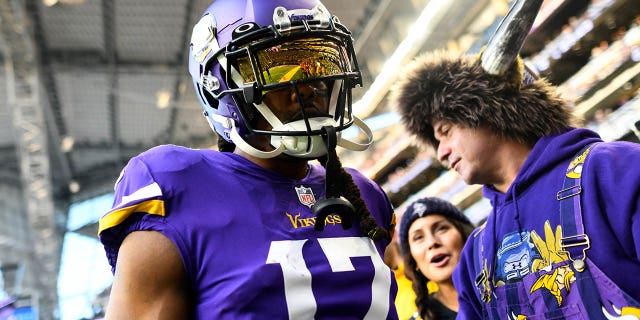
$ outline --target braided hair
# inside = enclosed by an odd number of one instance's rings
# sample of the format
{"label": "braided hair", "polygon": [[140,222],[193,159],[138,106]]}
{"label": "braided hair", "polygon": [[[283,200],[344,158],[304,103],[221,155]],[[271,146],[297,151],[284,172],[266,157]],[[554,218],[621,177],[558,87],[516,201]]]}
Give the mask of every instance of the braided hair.
{"label": "braided hair", "polygon": [[235,149],[235,144],[232,143],[227,141],[221,136],[216,132],[217,140],[218,150],[222,152],[233,152]]}
{"label": "braided hair", "polygon": [[[344,168],[337,157],[336,158],[337,164],[341,167],[339,172],[346,185],[344,197],[355,207],[355,214],[360,224],[360,227],[362,234],[375,241],[385,240],[390,240],[390,233],[386,230],[378,225],[375,220],[371,215],[369,210],[361,195],[359,188],[355,183],[352,177]],[[326,167],[326,156],[325,156],[318,159],[322,165]]]}

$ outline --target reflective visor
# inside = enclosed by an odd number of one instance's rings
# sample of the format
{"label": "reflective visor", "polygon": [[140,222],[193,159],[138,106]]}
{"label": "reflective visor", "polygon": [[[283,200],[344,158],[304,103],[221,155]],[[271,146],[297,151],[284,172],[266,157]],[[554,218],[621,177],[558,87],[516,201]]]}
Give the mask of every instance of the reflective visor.
{"label": "reflective visor", "polygon": [[259,77],[258,81],[262,86],[266,86],[290,81],[307,79],[325,76],[340,75],[351,70],[345,49],[335,40],[324,38],[308,38],[293,40],[276,46],[252,50],[256,72],[255,73],[248,55],[237,59],[238,67],[244,83],[251,83],[256,81],[256,77]]}

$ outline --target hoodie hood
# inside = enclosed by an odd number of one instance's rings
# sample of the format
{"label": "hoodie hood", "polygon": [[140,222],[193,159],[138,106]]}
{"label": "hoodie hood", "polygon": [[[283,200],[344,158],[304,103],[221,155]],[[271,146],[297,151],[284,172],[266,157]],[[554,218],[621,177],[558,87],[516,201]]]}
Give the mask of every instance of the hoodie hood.
{"label": "hoodie hood", "polygon": [[504,194],[489,185],[483,187],[483,195],[490,200],[494,208],[498,206],[509,198],[514,198],[526,191],[534,182],[557,166],[563,163],[568,163],[574,155],[586,145],[598,141],[602,141],[599,135],[595,132],[588,129],[568,127],[564,132],[558,134],[545,136],[539,139],[528,156],[510,188]]}
{"label": "hoodie hood", "polygon": [[[505,281],[503,267],[505,250],[509,247],[508,243],[530,243],[530,234],[534,229],[539,234],[545,234],[540,227],[544,222],[539,218],[548,217],[547,223],[554,226],[559,225],[559,207],[556,198],[556,193],[561,190],[565,172],[569,163],[584,146],[593,142],[602,141],[597,133],[587,129],[567,127],[564,132],[553,135],[544,136],[536,143],[509,189],[504,193],[498,191],[492,186],[486,184],[483,188],[483,195],[490,200],[493,211],[487,220],[485,234],[492,238],[485,249],[488,254],[496,254],[492,257],[485,257],[491,261],[497,261],[495,281]],[[526,201],[518,201],[522,197],[526,197]]]}
{"label": "hoodie hood", "polygon": [[[482,313],[481,304],[482,299],[498,296],[511,302],[506,296],[508,290],[499,289],[506,284],[514,284],[512,292],[526,292],[526,300],[553,301],[550,287],[541,291],[540,284],[555,285],[560,278],[555,277],[561,267],[581,274],[573,265],[572,258],[580,259],[582,255],[572,256],[561,251],[560,241],[584,233],[588,235],[591,244],[586,253],[588,260],[603,271],[610,280],[601,279],[605,283],[618,285],[622,292],[632,293],[638,297],[640,293],[637,284],[637,277],[640,267],[637,260],[629,258],[638,250],[637,234],[632,222],[638,217],[638,201],[640,174],[637,164],[640,160],[640,145],[627,142],[612,142],[602,143],[598,134],[587,129],[567,128],[563,133],[545,136],[538,141],[523,164],[514,182],[504,194],[489,186],[484,186],[484,195],[492,202],[493,210],[486,222],[468,241],[452,280],[464,300],[480,302],[461,306],[461,311],[474,314],[479,318]],[[562,211],[563,202],[557,200],[557,193],[564,188],[565,180],[569,164],[587,145],[594,145],[581,170],[579,196],[565,201],[568,206],[573,205],[574,212]],[[574,281],[570,290],[579,290],[580,286]],[[568,219],[567,214],[573,214],[576,220]],[[551,251],[557,252],[558,256],[548,255]],[[573,303],[565,300],[566,305]],[[520,296],[522,302],[525,296]]]}

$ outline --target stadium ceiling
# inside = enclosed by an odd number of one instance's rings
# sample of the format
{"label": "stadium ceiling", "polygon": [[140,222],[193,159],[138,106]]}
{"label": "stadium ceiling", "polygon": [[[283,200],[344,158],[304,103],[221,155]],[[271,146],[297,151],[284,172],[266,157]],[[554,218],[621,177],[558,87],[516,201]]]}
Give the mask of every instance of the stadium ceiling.
{"label": "stadium ceiling", "polygon": [[[119,172],[129,158],[155,145],[169,143],[193,147],[215,146],[213,135],[201,114],[187,69],[187,49],[192,27],[210,0],[9,0],[3,2],[13,6],[15,28],[25,29],[27,62],[35,76],[33,98],[42,112],[42,125],[40,132],[45,138],[50,178],[50,190],[54,201],[67,204],[110,192]],[[409,28],[428,0],[324,0],[325,4],[354,34],[365,85],[370,84],[382,66],[408,32]],[[20,183],[21,161],[29,159],[29,147],[21,147],[17,141],[24,140],[16,123],[16,107],[7,99],[0,99],[0,182]],[[450,7],[452,19],[449,26],[431,34],[429,44],[440,45],[465,24],[484,1],[457,1]],[[0,70],[0,90],[14,90],[6,69]],[[12,63],[6,58],[13,45],[4,41],[1,61],[6,65]],[[365,91],[361,89],[356,91],[356,98]],[[2,92],[4,97],[10,96],[10,92]]]}

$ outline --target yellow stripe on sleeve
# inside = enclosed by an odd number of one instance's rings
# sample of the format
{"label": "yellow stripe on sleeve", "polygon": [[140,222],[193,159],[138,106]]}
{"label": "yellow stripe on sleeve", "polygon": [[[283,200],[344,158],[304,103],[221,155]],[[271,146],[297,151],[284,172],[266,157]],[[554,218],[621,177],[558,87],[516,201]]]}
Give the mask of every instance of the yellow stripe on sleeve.
{"label": "yellow stripe on sleeve", "polygon": [[99,220],[99,225],[98,236],[102,231],[115,226],[121,223],[134,213],[139,212],[161,216],[165,216],[165,208],[163,200],[149,200],[130,206],[121,208],[111,212],[106,215]]}

